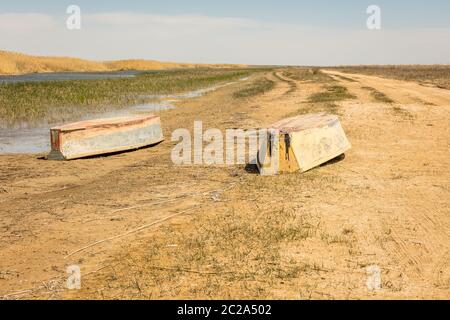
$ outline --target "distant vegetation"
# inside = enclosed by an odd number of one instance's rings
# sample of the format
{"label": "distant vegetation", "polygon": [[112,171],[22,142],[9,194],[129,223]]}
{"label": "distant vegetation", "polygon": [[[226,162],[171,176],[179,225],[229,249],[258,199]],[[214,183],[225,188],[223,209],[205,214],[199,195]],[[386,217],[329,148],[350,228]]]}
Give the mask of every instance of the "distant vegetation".
{"label": "distant vegetation", "polygon": [[107,61],[92,61],[74,58],[64,57],[48,57],[34,56],[4,51],[0,51],[0,74],[21,74],[43,72],[65,72],[69,71],[86,72],[130,70],[160,70],[186,68],[228,68],[245,67],[241,65],[230,65],[220,64],[216,65],[198,64],[163,62],[151,60],[129,60]]}
{"label": "distant vegetation", "polygon": [[92,80],[81,80],[15,83],[0,84],[0,119],[3,123],[12,124],[22,121],[64,121],[82,116],[88,113],[100,112],[110,109],[123,107],[152,101],[151,95],[167,94],[185,92],[214,85],[220,83],[239,79],[261,71],[261,69],[195,69],[147,72],[131,78],[123,78]]}
{"label": "distant vegetation", "polygon": [[349,73],[358,73],[362,74],[386,77],[402,80],[411,81],[416,81],[423,84],[430,84],[445,89],[450,89],[450,65],[395,65],[391,66],[347,66],[335,68],[337,70]]}
{"label": "distant vegetation", "polygon": [[283,75],[288,78],[299,81],[309,81],[321,83],[328,83],[334,81],[330,76],[322,72],[321,72],[319,68],[300,67],[296,68],[290,68],[282,73]]}

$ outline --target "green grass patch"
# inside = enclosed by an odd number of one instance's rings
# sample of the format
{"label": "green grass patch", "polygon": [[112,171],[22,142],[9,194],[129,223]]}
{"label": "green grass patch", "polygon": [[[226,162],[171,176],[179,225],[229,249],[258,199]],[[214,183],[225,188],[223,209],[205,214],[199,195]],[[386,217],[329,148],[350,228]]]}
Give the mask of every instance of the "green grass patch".
{"label": "green grass patch", "polygon": [[249,85],[242,89],[235,92],[234,92],[233,96],[236,98],[247,98],[263,94],[271,90],[275,87],[275,82],[266,78],[262,78],[256,80]]}
{"label": "green grass patch", "polygon": [[325,87],[325,91],[319,92],[314,94],[309,97],[309,102],[314,103],[329,102],[340,101],[348,99],[352,99],[356,98],[355,96],[349,93],[347,88],[342,86],[336,85],[332,85],[334,86],[329,86]]}
{"label": "green grass patch", "polygon": [[169,94],[185,92],[214,85],[219,83],[236,80],[258,72],[262,72],[262,69],[193,69],[145,72],[135,77],[129,78],[90,80],[81,80],[34,82],[0,84],[0,121],[4,124],[9,125],[24,121],[28,122],[41,121],[53,122],[71,119],[76,119],[88,113],[102,112],[106,110],[118,109],[132,105],[152,101],[151,95]]}

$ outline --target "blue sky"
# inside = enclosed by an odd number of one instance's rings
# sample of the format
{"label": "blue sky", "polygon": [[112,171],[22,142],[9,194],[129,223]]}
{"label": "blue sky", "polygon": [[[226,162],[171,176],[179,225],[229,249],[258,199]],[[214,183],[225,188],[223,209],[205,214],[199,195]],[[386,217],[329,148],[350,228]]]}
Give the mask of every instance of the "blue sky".
{"label": "blue sky", "polygon": [[[450,0],[414,1],[396,0],[335,0],[297,1],[291,0],[249,0],[245,1],[187,0],[145,1],[141,0],[113,1],[59,0],[23,1],[0,1],[0,49],[29,52],[34,54],[67,55],[96,59],[141,58],[201,62],[253,63],[266,64],[324,64],[397,63],[450,63]],[[62,28],[66,9],[71,3],[81,7],[83,28],[77,32],[68,32]],[[366,8],[374,3],[382,9],[382,29],[378,31],[368,30],[366,26]],[[17,26],[18,20],[30,27]]]}
{"label": "blue sky", "polygon": [[144,12],[154,14],[200,14],[216,16],[241,17],[277,22],[301,22],[308,25],[360,27],[365,18],[361,15],[369,5],[375,4],[383,8],[386,26],[393,27],[450,27],[450,0],[369,0],[318,0],[314,1],[294,0],[195,0],[129,0],[125,1],[103,0],[74,0],[70,1],[64,0],[17,0],[15,1],[1,1],[0,6],[0,12],[37,12],[57,14],[63,12],[68,5],[73,4],[79,5],[84,11],[93,13],[113,11],[129,11]]}

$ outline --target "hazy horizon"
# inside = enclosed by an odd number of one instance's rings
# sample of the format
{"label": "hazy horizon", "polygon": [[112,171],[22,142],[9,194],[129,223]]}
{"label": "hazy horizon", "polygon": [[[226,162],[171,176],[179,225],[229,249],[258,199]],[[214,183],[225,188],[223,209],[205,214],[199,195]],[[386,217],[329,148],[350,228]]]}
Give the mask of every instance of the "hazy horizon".
{"label": "hazy horizon", "polygon": [[[259,65],[313,65],[318,66],[392,64],[450,64],[450,2],[441,0],[423,1],[344,1],[340,2],[323,0],[310,3],[303,1],[248,1],[244,3],[233,1],[222,3],[215,1],[194,0],[187,3],[183,1],[129,1],[125,3],[112,3],[105,1],[20,1],[0,4],[0,50],[45,56],[65,56],[93,60],[139,59],[197,63],[221,63]],[[66,29],[67,7],[73,3],[81,8],[81,30],[70,30]],[[365,12],[369,5],[378,5],[381,10],[381,30],[369,30],[365,24],[369,15]]]}

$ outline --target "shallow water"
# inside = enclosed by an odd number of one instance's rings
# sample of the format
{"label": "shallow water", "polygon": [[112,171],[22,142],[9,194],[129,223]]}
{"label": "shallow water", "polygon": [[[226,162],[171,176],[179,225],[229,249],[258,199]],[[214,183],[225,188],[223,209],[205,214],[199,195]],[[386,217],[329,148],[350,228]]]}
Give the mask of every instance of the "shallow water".
{"label": "shallow water", "polygon": [[[0,129],[0,153],[35,153],[50,152],[50,128],[64,124],[62,123],[53,123],[51,124],[43,124],[33,127],[28,127]],[[110,118],[122,116],[138,115],[173,109],[175,107],[167,103],[150,103],[148,104],[137,105],[122,109],[116,110],[112,110],[107,112],[94,114],[89,114],[78,120],[79,121],[106,118]]]}
{"label": "shallow water", "polygon": [[126,78],[133,77],[142,72],[138,71],[119,71],[115,72],[65,72],[43,73],[28,74],[22,75],[4,76],[0,76],[0,83],[8,83],[31,82],[59,81],[72,80],[96,80],[100,79],[121,78]]}
{"label": "shallow water", "polygon": [[34,128],[30,129],[18,129],[0,130],[0,153],[37,153],[46,151],[50,150],[50,137],[48,128]]}
{"label": "shallow water", "polygon": [[[41,153],[50,151],[50,135],[49,131],[51,127],[61,125],[64,123],[56,123],[36,125],[34,127],[30,124],[25,123],[19,128],[7,128],[9,129],[0,128],[0,153]],[[155,95],[141,96],[141,98],[156,100],[155,102],[137,105],[133,105],[125,108],[107,111],[102,113],[87,114],[78,121],[125,116],[140,115],[150,113],[174,109],[173,103],[178,100],[195,98],[237,82],[229,82],[227,83],[179,94],[167,95]],[[243,78],[238,81],[244,81],[249,78]]]}

